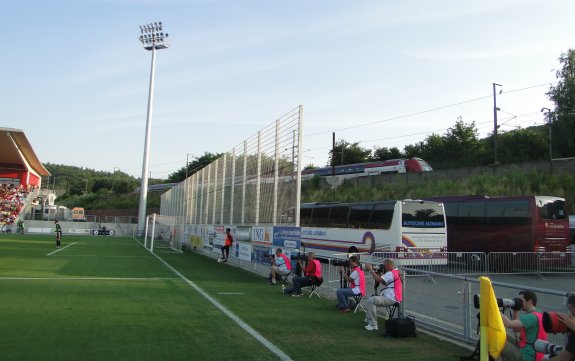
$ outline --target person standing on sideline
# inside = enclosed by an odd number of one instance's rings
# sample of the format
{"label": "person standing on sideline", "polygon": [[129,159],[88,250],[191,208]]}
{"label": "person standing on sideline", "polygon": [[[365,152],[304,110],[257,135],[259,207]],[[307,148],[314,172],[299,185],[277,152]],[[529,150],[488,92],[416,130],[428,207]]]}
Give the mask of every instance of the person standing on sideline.
{"label": "person standing on sideline", "polygon": [[62,230],[60,224],[58,223],[58,219],[54,221],[55,224],[56,230],[56,247],[59,248],[61,247],[61,242]]}
{"label": "person standing on sideline", "polygon": [[230,228],[226,228],[226,232],[224,245],[221,249],[222,255],[222,262],[227,262],[229,257],[229,252],[230,248],[232,245],[233,241],[233,237],[231,234],[231,230]]}

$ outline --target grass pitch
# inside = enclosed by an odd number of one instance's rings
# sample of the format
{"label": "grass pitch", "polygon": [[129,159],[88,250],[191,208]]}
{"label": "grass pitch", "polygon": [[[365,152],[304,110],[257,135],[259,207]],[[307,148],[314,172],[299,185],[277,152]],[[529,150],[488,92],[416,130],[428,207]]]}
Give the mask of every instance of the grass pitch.
{"label": "grass pitch", "polygon": [[[261,277],[195,253],[172,254],[158,252],[159,256],[183,276],[185,280],[131,238],[79,236],[65,235],[61,249],[56,252],[53,237],[30,235],[0,235],[0,355],[4,360],[278,360],[276,348],[293,360],[338,360],[384,358],[399,360],[456,360],[470,351],[420,333],[417,338],[395,339],[381,337],[383,331],[370,332],[363,329],[364,314],[341,314],[334,308],[335,300],[286,297],[281,294],[279,286],[268,286]],[[230,313],[256,332],[255,338],[230,317]],[[208,300],[205,295],[221,305],[227,314]],[[258,338],[265,339],[272,347],[265,347]]]}

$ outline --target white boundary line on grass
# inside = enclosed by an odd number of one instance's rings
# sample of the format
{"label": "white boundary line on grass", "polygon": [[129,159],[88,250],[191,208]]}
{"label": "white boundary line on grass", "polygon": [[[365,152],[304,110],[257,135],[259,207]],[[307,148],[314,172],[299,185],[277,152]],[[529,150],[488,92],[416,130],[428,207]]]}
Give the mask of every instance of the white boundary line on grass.
{"label": "white boundary line on grass", "polygon": [[[255,338],[259,342],[282,360],[287,361],[293,361],[290,357],[250,326],[229,310],[217,300],[210,295],[200,287],[188,279],[159,256],[153,253],[150,253],[153,255],[168,268],[199,293],[203,296],[217,308],[219,309],[237,324],[245,331]],[[137,242],[143,246],[139,241]]]}
{"label": "white boundary line on grass", "polygon": [[49,256],[53,254],[63,250],[79,242],[74,242],[62,248],[60,248],[50,253],[49,253],[45,255]]}

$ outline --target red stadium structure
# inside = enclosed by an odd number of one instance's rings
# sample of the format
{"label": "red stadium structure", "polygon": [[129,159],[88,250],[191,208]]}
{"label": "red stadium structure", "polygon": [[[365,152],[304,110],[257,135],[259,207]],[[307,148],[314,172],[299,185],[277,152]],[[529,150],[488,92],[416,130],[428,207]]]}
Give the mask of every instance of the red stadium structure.
{"label": "red stadium structure", "polygon": [[41,177],[51,175],[38,159],[27,138],[22,130],[10,128],[0,128],[0,183],[7,183],[27,187],[27,185],[41,187]]}

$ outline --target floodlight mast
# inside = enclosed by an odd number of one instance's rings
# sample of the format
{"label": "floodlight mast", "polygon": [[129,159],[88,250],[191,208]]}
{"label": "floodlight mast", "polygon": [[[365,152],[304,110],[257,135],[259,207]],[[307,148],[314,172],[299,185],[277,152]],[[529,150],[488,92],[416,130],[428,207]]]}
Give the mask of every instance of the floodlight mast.
{"label": "floodlight mast", "polygon": [[138,219],[137,236],[144,236],[146,220],[146,207],[148,187],[148,170],[150,142],[152,115],[155,72],[156,50],[165,49],[169,47],[168,33],[163,33],[163,26],[161,21],[140,26],[141,35],[139,39],[145,49],[152,51],[149,91],[148,102],[144,152],[143,157],[142,175],[141,179],[140,196]]}

